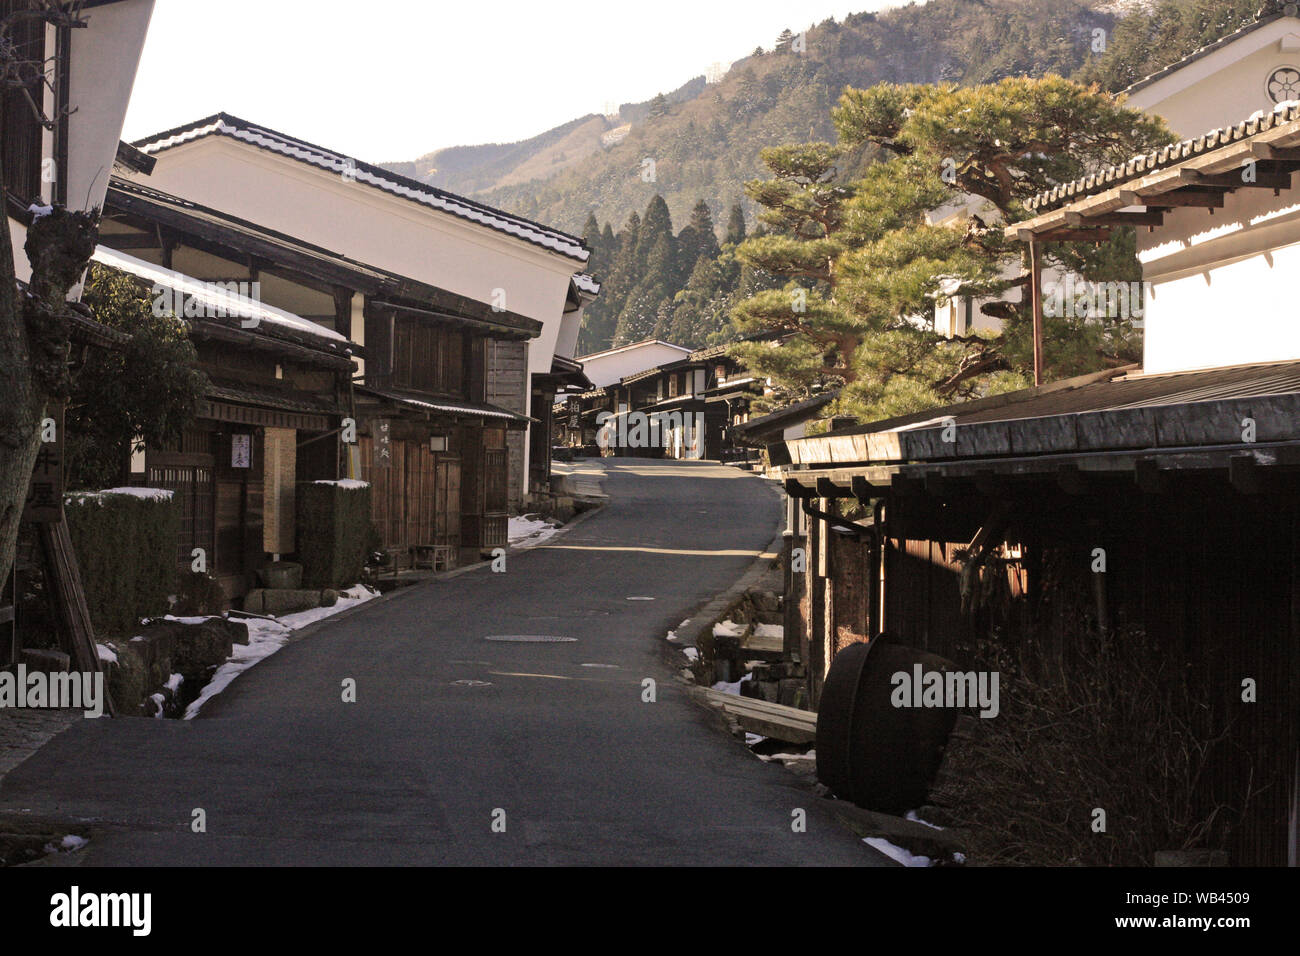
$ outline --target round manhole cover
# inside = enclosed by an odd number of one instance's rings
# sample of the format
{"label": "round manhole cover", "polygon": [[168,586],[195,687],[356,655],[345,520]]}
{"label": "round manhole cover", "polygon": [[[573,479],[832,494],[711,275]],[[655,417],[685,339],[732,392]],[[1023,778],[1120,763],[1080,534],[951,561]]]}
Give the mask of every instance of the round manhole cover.
{"label": "round manhole cover", "polygon": [[560,643],[577,642],[576,638],[564,636],[548,635],[518,634],[514,635],[491,635],[483,637],[485,641],[515,643]]}
{"label": "round manhole cover", "polygon": [[453,686],[483,687],[493,686],[492,682],[470,679],[462,679],[451,682]]}

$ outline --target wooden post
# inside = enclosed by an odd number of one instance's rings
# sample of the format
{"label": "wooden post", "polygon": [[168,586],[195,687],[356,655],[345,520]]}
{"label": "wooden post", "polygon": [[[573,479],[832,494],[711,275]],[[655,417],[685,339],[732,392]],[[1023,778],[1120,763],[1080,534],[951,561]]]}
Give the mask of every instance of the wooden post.
{"label": "wooden post", "polygon": [[1033,342],[1034,386],[1043,385],[1044,371],[1043,313],[1041,282],[1041,259],[1037,240],[1031,240],[1029,244],[1031,271],[1031,290],[1033,317]]}
{"label": "wooden post", "polygon": [[[101,668],[92,625],[66,518],[61,518],[56,522],[37,524],[37,528],[49,575],[52,602],[58,616],[61,630],[65,636],[65,646],[75,669],[88,673],[100,672]],[[115,715],[111,695],[105,693],[104,712],[110,716]]]}

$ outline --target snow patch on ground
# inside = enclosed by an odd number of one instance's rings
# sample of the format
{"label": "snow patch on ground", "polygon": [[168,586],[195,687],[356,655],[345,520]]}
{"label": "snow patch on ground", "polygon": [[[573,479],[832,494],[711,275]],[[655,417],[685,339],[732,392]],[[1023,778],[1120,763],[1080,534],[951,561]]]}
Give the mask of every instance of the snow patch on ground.
{"label": "snow patch on ground", "polygon": [[368,482],[355,479],[341,479],[339,480],[319,480],[312,482],[316,484],[331,485],[346,489],[360,489],[370,487]]}
{"label": "snow patch on ground", "polygon": [[235,645],[232,657],[217,669],[211,680],[203,687],[198,698],[187,708],[184,718],[188,720],[197,716],[206,702],[229,686],[239,674],[276,652],[287,643],[293,631],[374,598],[378,594],[360,585],[340,592],[340,599],[333,607],[312,609],[272,619],[252,618],[240,618],[248,626],[249,640],[247,645]]}
{"label": "snow patch on ground", "polygon": [[897,846],[881,837],[866,837],[863,841],[880,852],[906,867],[927,867],[932,866],[933,862],[929,857],[914,855],[905,849]]}
{"label": "snow patch on ground", "polygon": [[752,673],[746,673],[740,680],[733,682],[726,682],[720,681],[712,685],[712,689],[735,695],[740,695],[740,690],[741,684],[752,679]]}
{"label": "snow patch on ground", "polygon": [[713,628],[713,636],[727,638],[740,638],[744,633],[747,626],[728,620],[715,624]]}
{"label": "snow patch on ground", "polygon": [[118,657],[114,649],[104,644],[100,643],[96,645],[98,658],[101,661],[111,663],[118,663]]}
{"label": "snow patch on ground", "polygon": [[699,653],[696,647],[688,646],[683,648],[682,649],[683,653],[689,660],[693,662],[699,659]]}
{"label": "snow patch on ground", "polygon": [[508,544],[514,548],[527,548],[536,546],[553,536],[560,526],[556,522],[534,515],[512,516],[508,522]]}
{"label": "snow patch on ground", "polygon": [[930,823],[920,818],[915,810],[909,810],[905,815],[905,819],[910,821],[919,823],[937,830],[943,830],[943,827]]}
{"label": "snow patch on ground", "polygon": [[69,852],[81,849],[87,845],[89,841],[85,838],[74,834],[67,834],[57,843],[51,842],[46,844],[43,849],[46,854],[51,854],[61,852]]}

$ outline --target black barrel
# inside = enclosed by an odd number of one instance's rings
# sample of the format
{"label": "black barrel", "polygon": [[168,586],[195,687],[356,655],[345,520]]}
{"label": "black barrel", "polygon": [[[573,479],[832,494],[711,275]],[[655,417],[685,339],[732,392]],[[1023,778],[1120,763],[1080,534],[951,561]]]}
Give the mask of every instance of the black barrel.
{"label": "black barrel", "polygon": [[916,663],[926,672],[955,670],[953,663],[939,656],[893,643],[884,634],[867,643],[854,644],[836,655],[824,683],[818,710],[816,745],[818,779],[840,798],[879,812],[900,813],[923,805],[936,775],[958,712],[951,707],[894,707],[891,701],[894,673],[912,674]]}

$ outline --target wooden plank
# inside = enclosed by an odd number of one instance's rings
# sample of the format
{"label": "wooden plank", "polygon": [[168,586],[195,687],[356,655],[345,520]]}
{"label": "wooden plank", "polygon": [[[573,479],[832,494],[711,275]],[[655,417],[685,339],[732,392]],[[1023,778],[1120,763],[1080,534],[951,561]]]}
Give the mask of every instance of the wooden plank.
{"label": "wooden plank", "polygon": [[706,688],[704,694],[711,705],[720,707],[729,713],[759,715],[794,726],[815,728],[817,720],[817,713],[770,702],[765,700],[746,697]]}
{"label": "wooden plank", "polygon": [[805,728],[760,715],[747,713],[735,713],[733,715],[741,727],[749,732],[772,738],[797,744],[815,743],[816,739],[815,724],[810,728]]}
{"label": "wooden plank", "polygon": [[784,636],[776,637],[760,636],[752,632],[747,639],[741,645],[744,650],[758,653],[775,654],[782,654],[784,650]]}
{"label": "wooden plank", "polygon": [[[71,659],[74,669],[87,673],[98,673],[101,668],[92,624],[66,519],[54,523],[37,525],[40,542],[46,558],[52,601],[59,619],[64,648]],[[105,713],[114,716],[114,706],[110,695],[105,693]]]}

